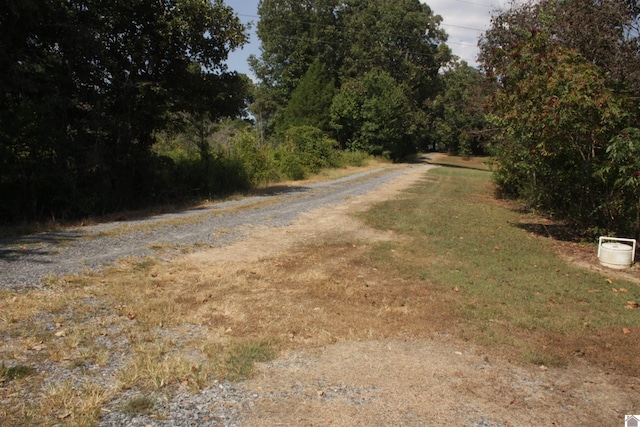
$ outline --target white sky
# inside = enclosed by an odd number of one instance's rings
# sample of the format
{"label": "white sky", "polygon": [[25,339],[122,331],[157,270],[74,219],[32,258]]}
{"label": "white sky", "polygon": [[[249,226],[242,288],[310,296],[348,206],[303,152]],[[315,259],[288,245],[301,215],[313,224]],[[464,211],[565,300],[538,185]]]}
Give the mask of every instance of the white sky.
{"label": "white sky", "polygon": [[[455,55],[473,66],[477,66],[476,59],[478,53],[477,42],[478,38],[489,26],[491,13],[499,7],[507,7],[507,0],[420,0],[430,6],[434,14],[443,16],[442,28],[450,35],[447,43]],[[250,42],[241,51],[232,52],[227,63],[230,69],[252,76],[247,63],[247,59],[250,54],[259,55],[260,42],[255,33],[255,24],[252,30]],[[243,23],[258,21],[257,10],[258,0],[224,0],[226,4],[234,9]]]}

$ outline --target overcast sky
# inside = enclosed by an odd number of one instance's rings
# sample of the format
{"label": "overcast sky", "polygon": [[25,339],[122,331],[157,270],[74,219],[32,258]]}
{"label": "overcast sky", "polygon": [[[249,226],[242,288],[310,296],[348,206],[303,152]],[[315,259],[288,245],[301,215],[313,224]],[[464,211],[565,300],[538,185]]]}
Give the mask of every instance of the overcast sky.
{"label": "overcast sky", "polygon": [[[455,55],[466,61],[473,66],[477,66],[476,57],[478,53],[477,44],[478,37],[488,28],[491,14],[496,9],[507,4],[507,0],[430,0],[422,2],[428,4],[434,13],[443,17],[442,28],[450,35],[447,43]],[[234,9],[243,23],[254,22],[254,27],[251,31],[251,41],[240,51],[231,53],[228,63],[229,69],[252,76],[247,63],[247,59],[250,54],[260,55],[260,42],[255,33],[255,24],[258,20],[257,11],[258,0],[225,0],[225,3]]]}

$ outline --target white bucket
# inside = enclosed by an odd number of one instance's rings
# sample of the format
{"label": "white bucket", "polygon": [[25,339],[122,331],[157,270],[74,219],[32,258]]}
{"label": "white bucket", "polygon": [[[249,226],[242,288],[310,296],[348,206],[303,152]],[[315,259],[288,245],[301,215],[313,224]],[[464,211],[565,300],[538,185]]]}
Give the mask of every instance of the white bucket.
{"label": "white bucket", "polygon": [[[634,239],[615,238],[602,236],[599,238],[598,253],[598,257],[600,264],[606,267],[616,269],[623,269],[628,268],[635,262],[636,240]],[[631,245],[622,243],[619,242],[631,243]]]}

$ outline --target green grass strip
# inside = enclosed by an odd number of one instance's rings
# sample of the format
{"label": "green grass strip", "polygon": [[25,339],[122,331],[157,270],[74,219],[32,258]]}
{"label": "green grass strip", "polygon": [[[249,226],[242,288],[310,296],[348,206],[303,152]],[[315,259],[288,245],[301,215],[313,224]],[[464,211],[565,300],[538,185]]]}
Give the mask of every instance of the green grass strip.
{"label": "green grass strip", "polygon": [[[544,330],[560,333],[581,333],[586,322],[593,328],[637,326],[640,322],[637,310],[625,309],[627,300],[640,301],[640,286],[618,280],[611,285],[605,276],[569,266],[559,258],[551,241],[534,235],[524,226],[531,218],[494,202],[489,172],[462,168],[443,167],[429,171],[421,182],[405,192],[402,198],[378,205],[364,216],[371,226],[386,230],[392,230],[406,237],[394,243],[397,257],[384,257],[388,244],[381,245],[371,256],[394,263],[399,273],[428,280],[437,286],[458,289],[462,298],[455,309],[463,319],[485,329],[493,322],[531,330]],[[628,292],[612,293],[612,285]]]}

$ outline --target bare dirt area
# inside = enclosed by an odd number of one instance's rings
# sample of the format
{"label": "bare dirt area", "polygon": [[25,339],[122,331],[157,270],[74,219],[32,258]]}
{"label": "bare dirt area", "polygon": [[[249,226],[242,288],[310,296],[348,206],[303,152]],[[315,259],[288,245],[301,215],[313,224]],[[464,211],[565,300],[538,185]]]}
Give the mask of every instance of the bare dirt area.
{"label": "bare dirt area", "polygon": [[[580,425],[623,426],[623,415],[639,405],[637,380],[578,361],[565,368],[524,366],[511,361],[508,356],[456,339],[457,319],[446,311],[455,298],[430,286],[429,281],[407,280],[379,268],[366,254],[371,245],[399,237],[367,228],[350,215],[379,201],[388,200],[424,176],[424,170],[417,169],[370,194],[351,198],[347,203],[306,214],[292,226],[252,230],[251,237],[231,246],[191,254],[176,262],[164,275],[174,275],[173,285],[164,292],[175,292],[192,308],[190,321],[208,327],[211,335],[220,338],[268,337],[277,341],[284,350],[277,360],[260,364],[256,377],[240,385],[258,399],[243,418],[242,426],[394,425],[412,426],[449,425],[480,426]],[[557,246],[570,262],[590,264],[588,268],[599,268],[586,250],[566,242]],[[160,282],[167,283],[166,277],[157,277]],[[198,286],[206,282],[216,286]]]}

